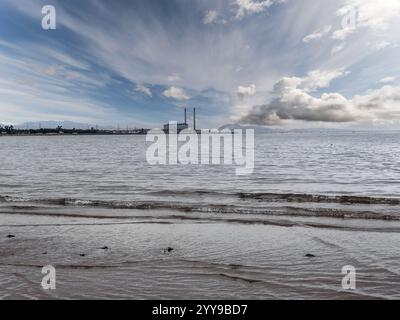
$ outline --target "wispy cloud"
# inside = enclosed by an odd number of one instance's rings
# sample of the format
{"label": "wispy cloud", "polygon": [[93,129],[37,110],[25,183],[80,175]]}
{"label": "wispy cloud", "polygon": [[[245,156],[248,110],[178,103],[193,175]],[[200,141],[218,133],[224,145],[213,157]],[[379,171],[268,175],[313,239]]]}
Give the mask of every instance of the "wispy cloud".
{"label": "wispy cloud", "polygon": [[137,86],[136,84],[135,91],[143,93],[150,97],[152,96],[152,92],[151,92],[150,88],[146,87],[145,85],[139,84]]}
{"label": "wispy cloud", "polygon": [[339,44],[334,46],[331,51],[332,54],[335,54],[341,51],[345,48],[345,43],[341,43]]}
{"label": "wispy cloud", "polygon": [[332,30],[332,26],[328,25],[326,26],[320,30],[316,31],[309,35],[303,38],[303,42],[307,43],[320,39],[326,35]]}
{"label": "wispy cloud", "polygon": [[389,76],[391,77],[386,77],[381,79],[380,81],[379,79],[379,83],[381,83],[386,84],[391,83],[397,80],[397,77],[395,76]]}
{"label": "wispy cloud", "polygon": [[216,22],[218,15],[217,11],[213,10],[208,10],[203,19],[203,23],[206,24],[210,24]]}
{"label": "wispy cloud", "polygon": [[182,80],[180,76],[176,73],[174,73],[168,76],[168,81],[173,82],[177,82]]}

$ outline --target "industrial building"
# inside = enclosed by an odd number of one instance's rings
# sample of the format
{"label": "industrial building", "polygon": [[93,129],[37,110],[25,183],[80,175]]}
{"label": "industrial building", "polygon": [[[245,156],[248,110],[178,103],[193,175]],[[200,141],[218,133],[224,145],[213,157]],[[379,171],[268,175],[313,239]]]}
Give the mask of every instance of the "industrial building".
{"label": "industrial building", "polygon": [[[177,125],[177,131],[178,133],[183,130],[189,129],[189,125],[187,121],[187,108],[184,108],[184,121],[185,122],[181,123],[178,121],[176,121]],[[196,108],[193,108],[193,130],[196,130]],[[167,134],[169,132],[169,128],[170,124],[169,123],[164,125],[164,130]]]}

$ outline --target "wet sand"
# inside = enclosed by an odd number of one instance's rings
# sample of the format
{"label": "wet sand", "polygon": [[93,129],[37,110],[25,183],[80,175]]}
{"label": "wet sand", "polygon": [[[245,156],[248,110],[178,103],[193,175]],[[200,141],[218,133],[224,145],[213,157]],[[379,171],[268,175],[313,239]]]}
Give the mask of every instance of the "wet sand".
{"label": "wet sand", "polygon": [[[178,212],[157,212],[76,208],[60,209],[43,208],[34,214],[28,214],[20,207],[12,212],[0,213],[0,298],[5,299],[387,299],[400,298],[400,275],[398,222],[365,222],[335,219],[317,219],[325,222],[318,228],[309,226],[313,219],[294,219],[289,217],[262,221],[256,216],[251,221],[247,218],[223,215],[218,216],[190,215]],[[41,288],[41,270],[44,265],[53,265],[57,272],[57,290],[47,292]],[[357,271],[357,290],[344,292],[341,285],[342,279],[341,268],[346,265],[353,265]]]}

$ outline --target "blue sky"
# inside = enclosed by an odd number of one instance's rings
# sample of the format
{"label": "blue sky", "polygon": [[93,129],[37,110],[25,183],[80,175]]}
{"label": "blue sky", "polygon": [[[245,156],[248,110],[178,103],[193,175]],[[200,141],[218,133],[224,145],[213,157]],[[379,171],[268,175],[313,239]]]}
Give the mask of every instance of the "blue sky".
{"label": "blue sky", "polygon": [[[156,127],[165,122],[182,118],[182,107],[197,107],[199,116],[198,121],[202,127],[214,127],[233,122],[248,124],[288,127],[337,126],[368,126],[399,127],[400,112],[400,0],[350,0],[208,0],[130,1],[72,0],[68,1],[2,0],[0,4],[0,122],[17,124],[28,121],[65,120],[103,125],[140,126]],[[57,9],[57,30],[43,30],[41,26],[41,7],[51,4]],[[355,24],[343,25],[342,19],[355,12]]]}

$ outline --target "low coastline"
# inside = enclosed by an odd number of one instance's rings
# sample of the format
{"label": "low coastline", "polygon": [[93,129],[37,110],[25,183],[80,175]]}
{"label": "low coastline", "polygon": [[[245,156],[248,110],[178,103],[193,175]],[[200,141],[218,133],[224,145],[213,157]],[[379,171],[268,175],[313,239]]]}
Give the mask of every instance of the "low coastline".
{"label": "low coastline", "polygon": [[15,130],[10,133],[0,132],[0,137],[4,136],[4,137],[27,136],[89,136],[100,135],[98,136],[105,135],[118,135],[122,136],[127,135],[145,135],[151,130],[149,129],[125,130],[101,130],[92,128],[92,129],[85,130],[79,129],[80,130],[72,129],[64,129],[60,131],[56,129],[42,129],[34,130],[30,129],[24,130],[23,129],[19,130]]}

